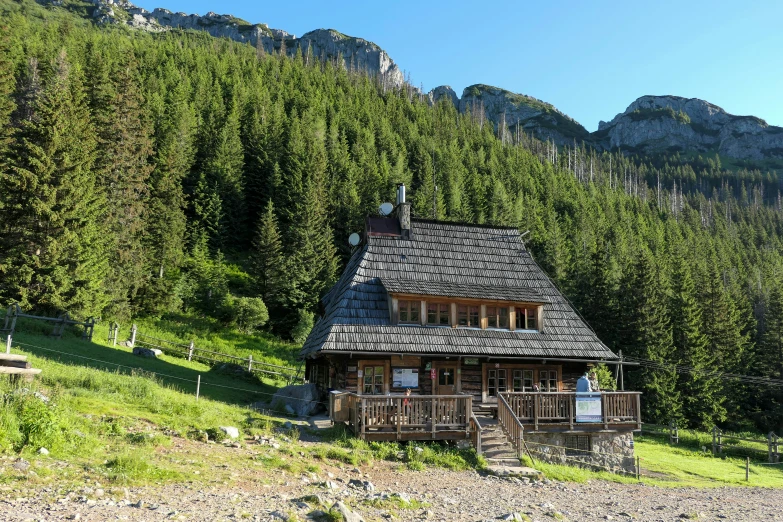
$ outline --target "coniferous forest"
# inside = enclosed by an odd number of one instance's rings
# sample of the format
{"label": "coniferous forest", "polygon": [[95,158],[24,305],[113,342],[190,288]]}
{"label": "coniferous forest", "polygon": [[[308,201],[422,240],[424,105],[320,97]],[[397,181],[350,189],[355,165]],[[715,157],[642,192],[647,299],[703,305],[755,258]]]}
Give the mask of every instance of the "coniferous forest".
{"label": "coniferous forest", "polygon": [[392,90],[342,62],[323,62],[305,54],[290,58],[203,34],[180,32],[150,34],[118,27],[99,28],[80,18],[27,1],[1,0],[0,9],[0,302],[18,302],[26,310],[123,320],[181,312],[208,315],[228,322],[269,315],[268,329],[282,337],[302,340],[318,315],[318,300],[336,279],[349,255],[348,234],[363,230],[365,217],[394,196],[396,183],[406,183],[416,216],[519,227],[533,255],[609,347],[643,363],[626,371],[626,387],[642,391],[645,421],[709,428],[713,425],[783,431],[783,275],[783,218],[777,173],[723,170],[719,161],[641,158],[579,146],[557,148],[517,129],[498,129],[474,111],[461,115],[447,100],[431,106],[410,85]]}

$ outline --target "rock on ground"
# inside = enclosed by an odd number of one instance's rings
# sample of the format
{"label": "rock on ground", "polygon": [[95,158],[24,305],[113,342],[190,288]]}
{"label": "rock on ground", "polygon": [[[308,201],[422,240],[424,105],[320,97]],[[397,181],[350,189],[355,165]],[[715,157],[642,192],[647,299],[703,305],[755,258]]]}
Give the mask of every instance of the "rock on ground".
{"label": "rock on ground", "polygon": [[313,383],[301,385],[292,385],[281,388],[272,396],[271,405],[274,408],[281,408],[292,414],[302,417],[310,416],[317,411],[320,407],[318,390]]}
{"label": "rock on ground", "polygon": [[152,358],[157,358],[163,354],[162,350],[157,349],[153,349],[140,347],[133,347],[133,354],[141,357]]}

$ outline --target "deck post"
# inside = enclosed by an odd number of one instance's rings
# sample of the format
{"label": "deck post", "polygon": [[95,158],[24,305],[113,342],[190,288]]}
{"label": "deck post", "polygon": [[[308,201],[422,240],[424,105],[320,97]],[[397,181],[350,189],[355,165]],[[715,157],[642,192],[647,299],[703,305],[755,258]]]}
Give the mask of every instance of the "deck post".
{"label": "deck post", "polygon": [[534,397],[533,405],[534,425],[536,432],[538,429],[539,406],[539,404],[540,394],[535,394]]}
{"label": "deck post", "polygon": [[366,404],[363,398],[364,397],[360,398],[361,404],[361,437],[364,441],[365,438],[366,422]]}
{"label": "deck post", "polygon": [[399,398],[395,399],[397,403],[396,407],[397,413],[396,418],[397,416],[397,440],[401,440],[401,431],[403,414],[402,405],[402,400]]}
{"label": "deck post", "polygon": [[433,396],[431,400],[431,424],[432,424],[431,428],[432,438],[435,439],[436,427],[436,398]]}
{"label": "deck post", "polygon": [[601,397],[602,416],[603,418],[604,430],[608,430],[608,418],[609,418],[607,409],[606,404],[606,394],[599,392]]}
{"label": "deck post", "polygon": [[570,397],[568,398],[569,410],[569,426],[572,431],[574,427],[574,402],[575,398]]}
{"label": "deck post", "polygon": [[636,407],[637,429],[640,430],[642,429],[641,413],[640,394],[636,394]]}

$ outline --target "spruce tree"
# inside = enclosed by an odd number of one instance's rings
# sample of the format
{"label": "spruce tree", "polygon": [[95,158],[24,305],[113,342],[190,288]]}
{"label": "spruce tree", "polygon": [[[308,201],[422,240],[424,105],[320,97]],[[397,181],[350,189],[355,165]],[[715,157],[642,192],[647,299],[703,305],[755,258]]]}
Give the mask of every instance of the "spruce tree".
{"label": "spruce tree", "polygon": [[726,419],[726,411],[724,406],[725,398],[722,392],[722,383],[719,376],[715,375],[716,368],[714,355],[709,349],[707,339],[702,332],[703,319],[701,309],[696,299],[696,290],[687,261],[681,257],[673,275],[673,282],[670,312],[674,345],[678,364],[690,370],[678,375],[678,388],[683,399],[683,413],[690,427],[707,430]]}
{"label": "spruce tree", "polygon": [[[765,330],[761,338],[757,355],[756,368],[758,374],[776,380],[783,380],[783,294],[780,283],[776,281],[770,293],[767,309],[765,315]],[[783,388],[770,386],[760,390],[760,409],[756,416],[763,429],[783,434]]]}
{"label": "spruce tree", "polygon": [[252,247],[252,275],[255,279],[259,296],[269,305],[274,304],[280,284],[280,280],[283,275],[282,243],[273,204],[270,199],[259,221]]}
{"label": "spruce tree", "polygon": [[149,278],[143,293],[141,306],[149,313],[158,313],[175,310],[177,305],[175,290],[179,280],[185,254],[186,220],[183,181],[194,161],[194,147],[195,117],[187,101],[187,87],[180,83],[167,93],[155,111],[155,168],[149,179],[150,194],[145,241],[148,263],[146,270]]}
{"label": "spruce tree", "polygon": [[137,293],[148,281],[146,251],[143,247],[143,238],[145,234],[149,192],[147,182],[153,167],[152,127],[138,83],[137,64],[132,57],[117,65],[111,72],[101,59],[97,57],[96,72],[93,78],[91,108],[98,138],[97,157],[94,167],[108,201],[104,233],[113,241],[109,249],[110,274],[106,284],[111,300],[108,311],[111,316],[127,319],[132,315],[131,304]]}
{"label": "spruce tree", "polygon": [[633,388],[642,392],[643,417],[649,422],[662,423],[681,419],[682,412],[680,394],[677,386],[671,328],[668,315],[665,292],[661,287],[658,271],[649,258],[650,254],[642,251],[624,278],[621,287],[622,294],[621,311],[621,328],[624,334],[623,343],[620,347],[631,356],[655,363],[655,368],[643,365],[637,370],[631,371],[629,375]]}
{"label": "spruce tree", "polygon": [[3,235],[1,247],[9,255],[1,269],[2,294],[5,299],[18,301],[23,308],[54,312],[67,310],[73,315],[99,314],[106,302],[103,284],[108,268],[102,225],[105,203],[92,170],[95,155],[96,139],[90,120],[79,72],[73,68],[62,50],[56,59],[51,76],[40,95],[33,103],[31,118],[23,122],[19,140],[16,144],[10,170],[2,174],[0,193],[10,222],[9,233]]}

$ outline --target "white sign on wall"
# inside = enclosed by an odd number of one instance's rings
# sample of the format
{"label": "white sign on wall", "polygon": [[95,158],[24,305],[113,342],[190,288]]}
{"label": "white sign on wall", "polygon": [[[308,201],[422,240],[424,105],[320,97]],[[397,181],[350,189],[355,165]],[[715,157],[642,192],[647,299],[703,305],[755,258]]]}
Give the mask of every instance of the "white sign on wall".
{"label": "white sign on wall", "polygon": [[419,369],[409,369],[395,368],[393,371],[392,387],[397,388],[418,388],[419,374]]}

